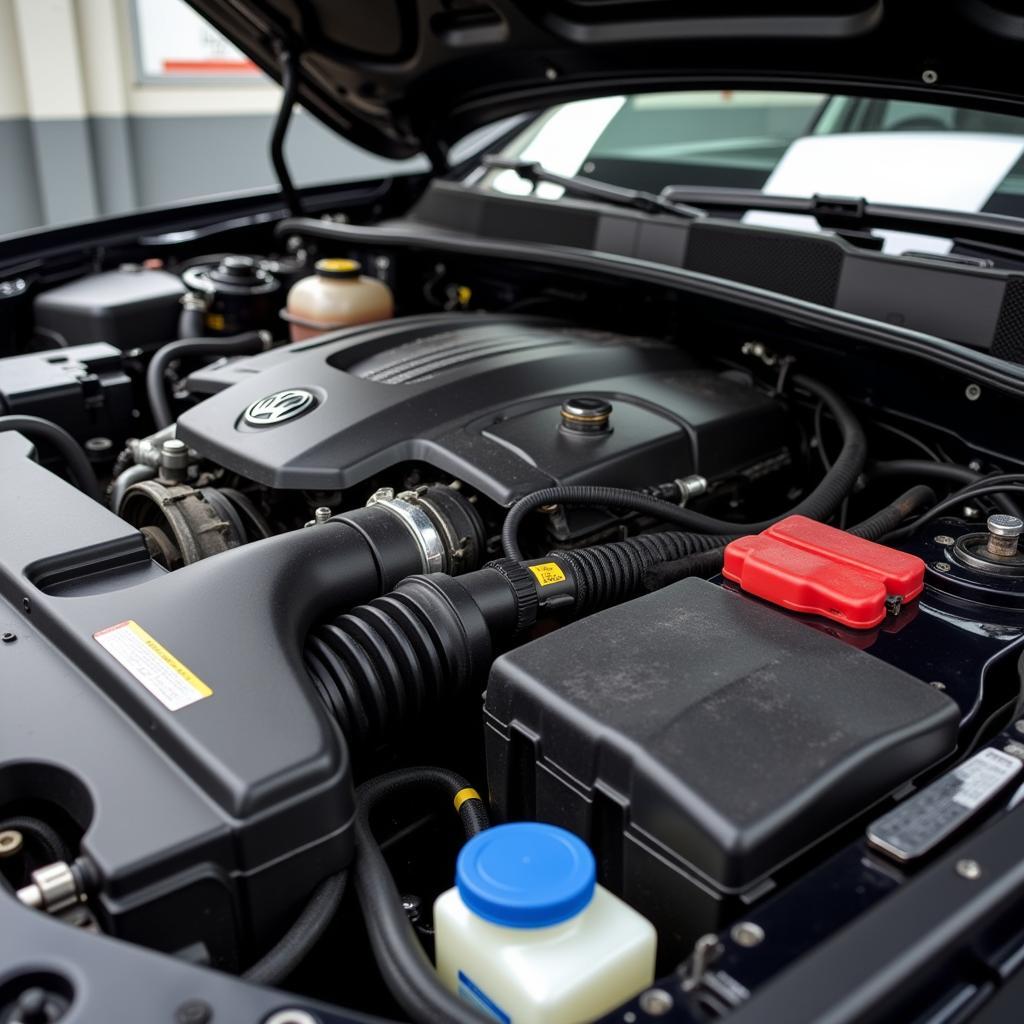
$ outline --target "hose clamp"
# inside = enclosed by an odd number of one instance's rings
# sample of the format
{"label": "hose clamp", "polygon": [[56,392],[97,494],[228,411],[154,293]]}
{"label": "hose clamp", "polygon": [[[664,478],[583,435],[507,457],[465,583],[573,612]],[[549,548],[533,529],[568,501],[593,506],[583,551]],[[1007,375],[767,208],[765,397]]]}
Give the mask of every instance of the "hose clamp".
{"label": "hose clamp", "polygon": [[412,534],[420,551],[424,573],[444,572],[446,561],[446,549],[439,532],[425,509],[406,498],[415,497],[411,491],[396,497],[392,488],[382,488],[374,493],[366,505],[386,508],[399,518]]}

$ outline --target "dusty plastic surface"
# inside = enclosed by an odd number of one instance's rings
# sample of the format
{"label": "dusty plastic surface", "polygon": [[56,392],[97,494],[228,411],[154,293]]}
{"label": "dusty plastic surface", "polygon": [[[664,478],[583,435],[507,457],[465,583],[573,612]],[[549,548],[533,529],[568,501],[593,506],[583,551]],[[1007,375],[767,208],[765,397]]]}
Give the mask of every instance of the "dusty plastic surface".
{"label": "dusty plastic surface", "polygon": [[499,658],[491,671],[485,705],[488,786],[498,820],[540,820],[565,827],[584,839],[597,857],[599,880],[657,925],[663,949],[667,938],[681,947],[719,924],[726,902],[754,886],[828,833],[952,752],[957,739],[959,712],[954,701],[911,675],[782,612],[701,579],[689,579],[566,626]]}

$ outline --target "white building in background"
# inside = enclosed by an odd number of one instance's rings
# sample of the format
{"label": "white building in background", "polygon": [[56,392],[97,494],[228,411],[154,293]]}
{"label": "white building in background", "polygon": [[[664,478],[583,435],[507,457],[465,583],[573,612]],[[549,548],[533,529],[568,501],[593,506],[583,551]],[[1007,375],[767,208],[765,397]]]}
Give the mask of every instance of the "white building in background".
{"label": "white building in background", "polygon": [[[279,90],[180,0],[0,0],[0,236],[44,225],[68,223],[206,196],[274,186],[267,144],[279,101]],[[357,179],[391,173],[406,166],[378,159],[347,144],[298,109],[289,133],[288,157],[297,185]]]}

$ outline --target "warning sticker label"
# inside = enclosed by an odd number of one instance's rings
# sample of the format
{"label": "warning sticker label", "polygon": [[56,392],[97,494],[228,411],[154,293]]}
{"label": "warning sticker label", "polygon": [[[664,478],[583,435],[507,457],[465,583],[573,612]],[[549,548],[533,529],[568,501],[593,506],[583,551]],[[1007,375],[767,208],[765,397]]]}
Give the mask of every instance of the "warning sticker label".
{"label": "warning sticker label", "polygon": [[531,565],[528,567],[537,580],[541,587],[563,582],[566,578],[561,568],[553,562]]}
{"label": "warning sticker label", "polygon": [[169,710],[176,711],[212,695],[214,691],[132,619],[101,630],[93,634],[95,640],[126,670]]}

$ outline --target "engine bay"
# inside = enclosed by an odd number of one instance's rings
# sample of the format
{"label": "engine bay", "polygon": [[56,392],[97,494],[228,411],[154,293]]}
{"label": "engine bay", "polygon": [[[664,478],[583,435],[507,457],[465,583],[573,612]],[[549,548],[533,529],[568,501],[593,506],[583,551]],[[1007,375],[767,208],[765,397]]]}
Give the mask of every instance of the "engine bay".
{"label": "engine bay", "polygon": [[344,224],[296,220],[240,251],[179,253],[151,244],[118,263],[42,278],[21,290],[0,369],[0,877],[8,895],[34,913],[346,1011],[451,1020],[452,999],[494,1018],[493,990],[447,993],[434,973],[451,934],[434,926],[462,844],[452,805],[470,842],[514,822],[558,826],[590,849],[597,885],[652,925],[657,944],[646,980],[577,1019],[706,1021],[729,1015],[820,943],[880,908],[963,839],[1008,817],[1024,752],[1020,723],[1024,629],[1023,469],[1017,396],[966,376],[951,360],[837,340],[808,326],[604,273],[405,246],[354,246]]}

